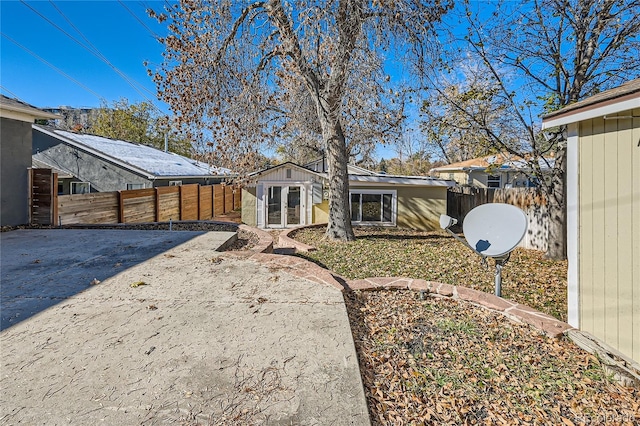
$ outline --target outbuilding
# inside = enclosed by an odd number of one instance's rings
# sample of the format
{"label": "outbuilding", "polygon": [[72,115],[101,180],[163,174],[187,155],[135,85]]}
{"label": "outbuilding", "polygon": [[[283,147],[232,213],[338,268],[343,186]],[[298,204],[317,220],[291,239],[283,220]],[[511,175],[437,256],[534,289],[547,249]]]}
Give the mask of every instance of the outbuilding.
{"label": "outbuilding", "polygon": [[[394,226],[420,230],[439,230],[439,216],[446,213],[447,190],[454,182],[426,177],[388,175],[373,172],[354,166],[349,166],[349,177],[352,224],[358,225]],[[249,183],[244,187],[242,197],[242,219],[244,223],[261,228],[284,228],[328,222],[329,203],[328,174],[289,162],[249,175]]]}
{"label": "outbuilding", "polygon": [[567,126],[567,221],[568,281],[568,320],[571,325],[592,335],[624,355],[640,363],[640,78],[616,88],[602,92],[543,117],[543,129]]}

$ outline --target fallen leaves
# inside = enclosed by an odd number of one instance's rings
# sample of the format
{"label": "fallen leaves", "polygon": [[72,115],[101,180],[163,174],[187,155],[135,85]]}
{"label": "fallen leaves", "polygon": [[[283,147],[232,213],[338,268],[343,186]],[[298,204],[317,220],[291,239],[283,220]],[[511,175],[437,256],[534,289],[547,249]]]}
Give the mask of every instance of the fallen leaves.
{"label": "fallen leaves", "polygon": [[[358,227],[354,229],[357,239],[352,242],[332,242],[324,239],[323,228],[308,228],[297,231],[294,235],[295,240],[314,246],[318,250],[297,255],[320,264],[348,279],[361,279],[371,277],[391,277],[396,276],[440,282],[452,285],[463,286],[492,294],[494,293],[494,272],[493,261],[489,261],[489,267],[485,268],[479,258],[452,237],[438,232],[422,232],[402,229]],[[567,262],[547,260],[542,252],[517,248],[502,271],[502,296],[507,299],[524,304],[566,322],[567,318]]]}
{"label": "fallen leaves", "polygon": [[137,281],[130,284],[130,287],[135,288],[142,286],[147,285],[147,283],[143,281]]}
{"label": "fallen leaves", "polygon": [[515,323],[500,314],[460,301],[432,298],[421,300],[415,291],[352,292],[345,296],[373,424],[570,424],[586,424],[579,419],[602,417],[612,419],[611,424],[631,424],[639,419],[638,402],[640,391],[620,386],[610,379],[596,359],[576,346],[568,339],[555,340],[542,335],[528,325]]}

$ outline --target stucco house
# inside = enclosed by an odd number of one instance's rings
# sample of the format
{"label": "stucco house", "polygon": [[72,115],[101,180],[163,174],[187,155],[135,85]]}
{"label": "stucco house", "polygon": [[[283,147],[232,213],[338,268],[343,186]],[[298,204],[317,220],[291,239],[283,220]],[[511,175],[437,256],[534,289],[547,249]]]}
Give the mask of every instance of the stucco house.
{"label": "stucco house", "polygon": [[[524,159],[506,152],[494,154],[454,163],[431,169],[429,174],[442,179],[453,180],[459,185],[483,188],[500,188],[533,187],[537,186],[536,180],[530,178],[530,167]],[[543,173],[553,167],[553,158],[540,160],[539,164]]]}
{"label": "stucco house", "polygon": [[144,145],[92,135],[65,131],[45,126],[33,125],[33,160],[50,166],[74,177],[67,182],[58,181],[62,194],[69,194],[95,192],[105,192],[197,183],[207,185],[223,182],[232,175],[230,170],[209,165],[183,156]]}
{"label": "stucco house", "polygon": [[29,223],[29,185],[28,170],[32,164],[32,124],[37,119],[54,119],[59,117],[54,114],[43,111],[19,100],[0,95],[0,180],[1,184],[0,193],[1,200],[0,226],[10,226],[23,225]]}
{"label": "stucco house", "polygon": [[[395,226],[423,230],[432,230],[439,229],[439,217],[446,212],[447,189],[452,183],[436,179],[424,177],[383,175],[354,166],[349,168],[349,177],[352,224],[360,225]],[[243,188],[242,199],[242,219],[244,223],[261,228],[282,228],[328,222],[329,205],[328,175],[290,162],[285,163],[249,175],[249,183]]]}
{"label": "stucco house", "polygon": [[640,364],[640,78],[616,88],[595,95],[543,117],[543,129],[566,126],[568,135],[567,148],[567,228],[568,269],[568,320],[571,325],[592,335],[636,362]]}

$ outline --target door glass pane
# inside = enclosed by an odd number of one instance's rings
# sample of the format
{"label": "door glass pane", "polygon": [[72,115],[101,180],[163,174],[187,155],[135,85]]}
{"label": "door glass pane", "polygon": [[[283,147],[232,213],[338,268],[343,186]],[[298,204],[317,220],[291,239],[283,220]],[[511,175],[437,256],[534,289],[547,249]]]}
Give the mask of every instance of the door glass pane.
{"label": "door glass pane", "polygon": [[381,221],[382,215],[381,194],[362,194],[362,221],[369,222]]}
{"label": "door glass pane", "polygon": [[282,187],[278,186],[271,186],[268,191],[268,222],[266,222],[270,225],[281,225],[282,223],[281,195],[282,191]]}
{"label": "door glass pane", "polygon": [[301,188],[297,186],[288,188],[287,205],[287,225],[299,225],[301,216],[300,213]]}
{"label": "door glass pane", "polygon": [[360,220],[360,194],[351,194],[351,221],[354,222],[359,222]]}
{"label": "door glass pane", "polygon": [[383,218],[383,222],[391,222],[392,220],[392,195],[390,194],[383,194],[383,204],[382,208]]}

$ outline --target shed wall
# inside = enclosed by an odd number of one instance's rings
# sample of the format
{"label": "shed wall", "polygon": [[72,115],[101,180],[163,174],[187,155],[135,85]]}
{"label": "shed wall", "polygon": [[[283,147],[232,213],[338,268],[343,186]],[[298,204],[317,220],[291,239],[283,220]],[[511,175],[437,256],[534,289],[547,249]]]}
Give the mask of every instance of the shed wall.
{"label": "shed wall", "polygon": [[[592,334],[640,363],[640,145],[640,118],[610,119],[597,118],[581,122],[578,153],[579,169],[579,225],[578,229],[580,328]],[[640,109],[619,113],[620,116],[640,116]]]}
{"label": "shed wall", "polygon": [[257,226],[257,212],[256,187],[242,188],[242,197],[241,218],[243,223],[250,226]]}
{"label": "shed wall", "polygon": [[431,231],[440,229],[439,220],[441,214],[446,214],[447,192],[448,187],[396,187],[398,203],[397,209],[397,226],[407,228]]}

